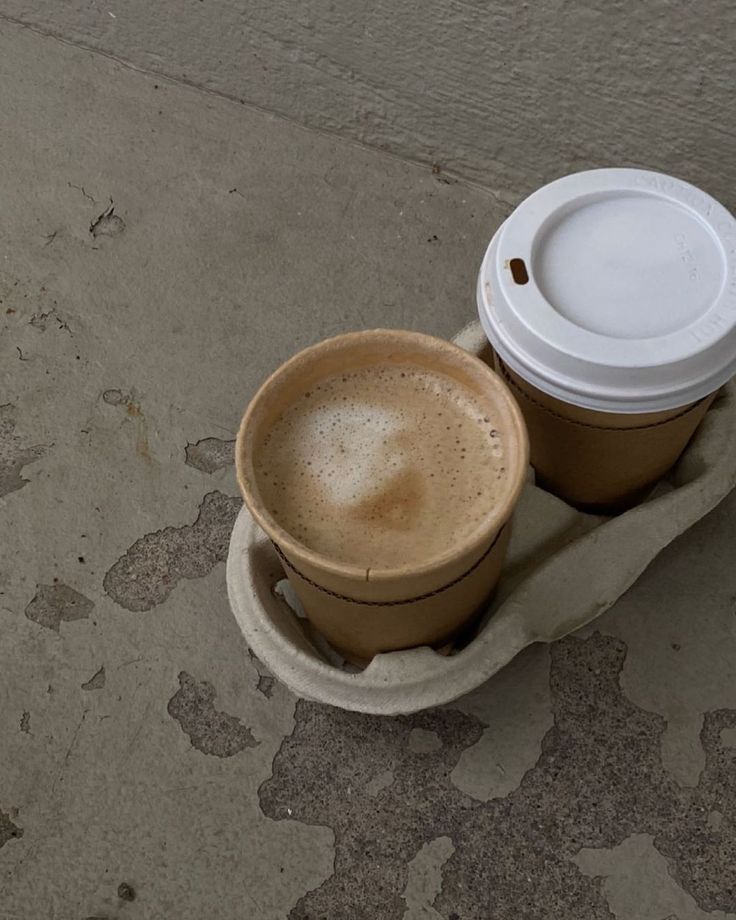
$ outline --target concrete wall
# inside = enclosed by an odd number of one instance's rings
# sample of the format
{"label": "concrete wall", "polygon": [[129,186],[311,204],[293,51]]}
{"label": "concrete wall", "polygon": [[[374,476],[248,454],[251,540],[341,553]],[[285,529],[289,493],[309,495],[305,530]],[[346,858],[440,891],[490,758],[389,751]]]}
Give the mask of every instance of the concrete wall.
{"label": "concrete wall", "polygon": [[733,206],[736,171],[734,117],[736,6],[732,0],[542,0],[533,3],[495,0],[251,0],[64,0],[0,0],[0,17],[11,18],[132,63],[281,114],[309,126],[336,133],[471,178],[509,203],[544,181],[568,171],[605,164],[643,165],[668,171],[695,182]]}

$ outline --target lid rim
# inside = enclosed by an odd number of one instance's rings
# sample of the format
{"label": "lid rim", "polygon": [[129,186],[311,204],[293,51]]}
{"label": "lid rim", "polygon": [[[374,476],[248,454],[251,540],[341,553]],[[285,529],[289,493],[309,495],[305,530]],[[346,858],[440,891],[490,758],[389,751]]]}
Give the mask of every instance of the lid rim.
{"label": "lid rim", "polygon": [[[558,179],[529,196],[498,229],[488,245],[480,269],[476,293],[480,319],[489,341],[511,368],[543,392],[580,407],[620,414],[638,414],[684,407],[718,390],[736,371],[736,221],[720,203],[696,187],[663,174],[643,170],[614,168],[587,171]],[[530,271],[530,284],[513,283],[509,264],[511,252],[530,258],[538,230],[562,209],[575,214],[576,202],[588,202],[603,189],[606,202],[614,201],[614,226],[621,211],[615,209],[617,193],[631,200],[631,190],[681,206],[702,224],[714,246],[695,253],[700,259],[695,286],[680,297],[678,303],[693,314],[693,320],[659,334],[628,337],[600,332],[594,325],[577,324],[546,300]],[[668,250],[677,239],[668,223],[654,239],[654,253],[664,246],[667,258],[653,269],[667,272],[662,290],[667,291],[667,281],[690,271],[691,252],[679,259]],[[615,244],[612,256],[604,247],[600,256],[615,288],[618,270]],[[655,327],[661,314],[665,330],[677,306],[664,299],[652,315]],[[603,228],[603,243],[611,229],[605,222],[584,225],[583,230]],[[719,270],[721,283],[708,286],[707,271]],[[621,328],[627,314],[606,314],[605,310],[590,317],[611,315]],[[583,268],[595,277],[596,262]],[[694,299],[707,292],[705,303]]]}

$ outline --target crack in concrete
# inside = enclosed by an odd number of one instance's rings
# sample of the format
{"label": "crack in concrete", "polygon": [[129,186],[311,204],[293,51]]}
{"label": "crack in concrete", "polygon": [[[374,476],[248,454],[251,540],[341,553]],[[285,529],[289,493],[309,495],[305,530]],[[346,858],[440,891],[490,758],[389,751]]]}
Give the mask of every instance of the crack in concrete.
{"label": "crack in concrete", "polygon": [[89,232],[95,238],[102,236],[115,237],[124,231],[126,226],[124,221],[119,215],[115,214],[115,207],[112,198],[110,198],[110,205],[94,220],[90,223]]}
{"label": "crack in concrete", "polygon": [[68,181],[67,185],[71,188],[80,191],[83,195],[86,198],[93,203],[96,203],[96,199],[86,192],[84,186],[76,185]]}
{"label": "crack in concrete", "polygon": [[106,679],[105,669],[102,665],[89,680],[81,684],[81,689],[88,691],[94,691],[103,689],[105,687]]}
{"label": "crack in concrete", "polygon": [[76,746],[77,740],[89,709],[85,709],[81,714],[78,722],[75,728],[65,754],[58,774],[51,788],[51,796],[53,797],[59,784],[63,780],[69,761]]}
{"label": "crack in concrete", "polygon": [[30,325],[41,332],[45,332],[48,327],[49,323],[55,322],[59,331],[67,331],[73,337],[73,333],[67,322],[61,316],[55,308],[52,308],[46,312],[34,313],[29,320]]}

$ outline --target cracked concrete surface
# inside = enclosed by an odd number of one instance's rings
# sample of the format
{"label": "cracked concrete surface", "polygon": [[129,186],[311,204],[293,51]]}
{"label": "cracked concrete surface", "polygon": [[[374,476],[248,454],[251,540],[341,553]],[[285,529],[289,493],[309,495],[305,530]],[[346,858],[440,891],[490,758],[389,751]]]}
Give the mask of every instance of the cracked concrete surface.
{"label": "cracked concrete surface", "polygon": [[[455,848],[442,867],[442,884],[430,907],[444,917],[461,917],[610,918],[612,914],[598,872],[587,878],[578,871],[580,851],[611,852],[633,835],[650,834],[661,862],[666,862],[680,901],[736,918],[736,838],[733,753],[723,747],[719,731],[736,723],[736,709],[708,713],[702,739],[707,766],[695,790],[680,786],[662,765],[660,740],[666,724],[661,716],[638,708],[621,692],[619,677],[628,650],[622,641],[595,633],[587,640],[569,638],[553,645],[550,681],[554,722],[542,741],[542,755],[510,794],[482,803],[462,792],[451,780],[461,753],[479,739],[481,722],[450,708],[392,720],[342,713],[302,701],[297,704],[295,729],[274,760],[272,777],[260,788],[261,807],[271,817],[329,826],[335,831],[335,872],[297,903],[288,917],[403,917],[400,894],[407,884],[408,865],[436,838],[447,837]],[[376,797],[365,793],[367,782],[388,763],[394,778]],[[340,750],[340,763],[326,762],[325,750]],[[715,808],[722,817],[716,829],[706,823]]]}
{"label": "cracked concrete surface", "polygon": [[257,675],[256,689],[268,699],[272,697],[276,681],[269,669],[264,666],[250,648],[248,648],[248,654],[252,663],[256,669]]}
{"label": "cracked concrete surface", "polygon": [[198,681],[184,671],[178,675],[179,689],[169,701],[167,707],[168,714],[178,722],[184,732],[189,736],[192,746],[203,753],[221,757],[230,757],[247,748],[257,746],[258,742],[253,736],[249,728],[241,723],[237,718],[215,709],[214,704],[217,692],[209,681]]}
{"label": "cracked concrete surface", "polygon": [[194,443],[187,443],[185,450],[185,462],[194,468],[206,473],[213,473],[220,469],[228,467],[234,463],[234,440],[225,440],[211,437],[202,439]]}
{"label": "cracked concrete surface", "polygon": [[229,497],[217,491],[205,495],[194,523],[180,527],[168,527],[140,538],[128,550],[106,573],[103,583],[105,591],[119,605],[130,611],[146,611],[162,603],[170,594],[180,579],[201,578],[226,559],[230,534],[242,502],[238,497]]}
{"label": "cracked concrete surface", "polygon": [[20,439],[13,434],[16,426],[15,408],[11,404],[0,405],[0,497],[24,487],[29,481],[21,476],[22,469],[27,465],[33,463],[43,455],[46,449],[40,446],[36,446],[24,448],[20,446]]}
{"label": "cracked concrete surface", "polygon": [[[472,317],[476,264],[509,203],[436,172],[301,129],[245,106],[152,76],[4,21],[0,26],[0,575],[0,915],[11,920],[90,917],[346,920],[506,920],[512,918],[584,920],[730,920],[736,916],[736,699],[732,677],[736,646],[736,499],[732,498],[664,553],[629,594],[580,636],[527,650],[491,681],[446,709],[390,720],[351,715],[294,699],[247,648],[228,609],[222,561],[238,506],[231,447],[244,405],[262,379],[296,349],[345,329],[388,324],[449,336]],[[715,141],[731,128],[715,125],[720,95],[714,94],[701,146],[689,143],[697,122],[684,117],[682,138],[667,151],[733,203]],[[502,173],[508,188],[526,188],[558,163],[540,148]],[[123,8],[93,12],[127,29]],[[634,141],[651,129],[643,112],[634,119]],[[173,49],[190,12],[172,25]],[[23,8],[50,21],[40,0]]]}
{"label": "cracked concrete surface", "polygon": [[432,908],[432,902],[442,889],[442,868],[454,851],[454,847],[450,838],[445,836],[437,838],[423,845],[408,865],[408,881],[402,897],[408,907],[403,915],[403,920],[435,920],[441,916]]}
{"label": "cracked concrete surface", "polygon": [[105,669],[102,665],[89,680],[84,682],[80,685],[81,689],[89,691],[100,690],[104,688],[106,681]]}
{"label": "cracked concrete surface", "polygon": [[10,840],[22,838],[23,834],[23,829],[14,824],[9,815],[5,814],[0,808],[0,849]]}
{"label": "cracked concrete surface", "polygon": [[75,590],[64,584],[56,583],[52,585],[38,585],[36,593],[25,609],[26,617],[42,626],[59,632],[61,623],[88,618],[94,607],[94,603]]}
{"label": "cracked concrete surface", "polygon": [[730,920],[736,914],[702,910],[691,896],[678,886],[668,871],[667,862],[657,850],[650,835],[633,835],[611,850],[581,850],[574,860],[587,875],[603,879],[603,890],[609,906],[616,917],[625,917],[629,920]]}
{"label": "cracked concrete surface", "polygon": [[665,717],[667,723],[662,742],[663,762],[682,785],[695,786],[705,765],[705,751],[700,741],[705,713],[724,707],[736,709],[736,688],[733,681],[724,679],[736,654],[736,575],[730,563],[733,553],[731,541],[724,531],[724,516],[734,505],[733,496],[724,506],[698,524],[676,548],[677,565],[667,565],[667,556],[655,562],[634,590],[621,599],[615,608],[595,623],[592,627],[622,638],[631,650],[622,675],[622,683],[629,697],[640,706],[659,712]]}

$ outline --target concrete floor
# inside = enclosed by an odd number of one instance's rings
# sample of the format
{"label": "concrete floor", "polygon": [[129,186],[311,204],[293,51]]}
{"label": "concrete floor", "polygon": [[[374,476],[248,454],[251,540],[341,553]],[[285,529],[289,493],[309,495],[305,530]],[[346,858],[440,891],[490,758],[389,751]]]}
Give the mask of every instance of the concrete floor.
{"label": "concrete floor", "polygon": [[327,918],[331,920],[527,920],[695,920],[736,918],[736,568],[736,499],[729,500],[660,557],[632,591],[583,635],[528,650],[489,683],[446,709],[390,720],[356,716],[297,700],[250,656],[227,606],[223,563],[230,528],[239,505],[228,448],[244,406],[262,378],[297,348],[341,330],[386,324],[450,335],[473,316],[474,274],[486,242],[509,208],[498,197],[379,153],[371,152],[7,23],[0,27],[0,874],[0,920]]}
{"label": "concrete floor", "polygon": [[536,3],[525,0],[402,0],[195,0],[177,3],[133,0],[0,0],[0,16],[130,62],[145,71],[164,74],[310,125],[473,179],[509,203],[559,175],[597,166],[622,165],[652,166],[694,182],[722,200],[733,194],[736,177],[733,89],[736,79],[733,37],[736,32],[736,5],[730,0],[545,0]]}

